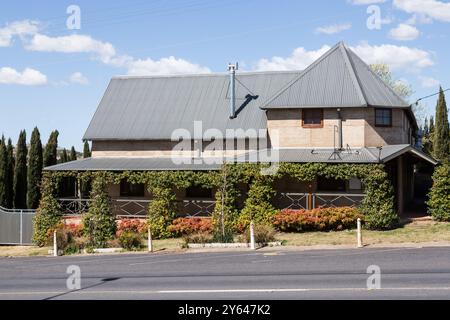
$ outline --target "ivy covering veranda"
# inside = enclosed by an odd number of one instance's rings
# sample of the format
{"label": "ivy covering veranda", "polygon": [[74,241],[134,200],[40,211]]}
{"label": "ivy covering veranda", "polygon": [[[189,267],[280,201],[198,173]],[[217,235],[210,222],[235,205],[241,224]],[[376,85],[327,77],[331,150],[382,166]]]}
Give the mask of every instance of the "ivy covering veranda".
{"label": "ivy covering veranda", "polygon": [[[276,194],[273,185],[276,180],[286,176],[293,178],[301,182],[310,182],[319,177],[347,180],[351,178],[361,179],[365,189],[365,195],[360,208],[363,214],[366,227],[370,229],[384,230],[396,227],[398,223],[398,217],[395,210],[393,189],[383,165],[379,164],[365,164],[281,163],[276,174],[264,175],[263,164],[225,164],[220,171],[151,171],[97,172],[93,171],[81,172],[74,171],[44,172],[42,186],[42,196],[35,220],[34,243],[44,246],[48,238],[48,233],[60,223],[63,214],[56,198],[58,188],[63,178],[76,178],[80,186],[91,180],[93,186],[90,195],[89,211],[83,215],[86,236],[92,238],[93,245],[101,245],[114,236],[115,221],[111,213],[107,191],[108,184],[120,184],[124,179],[130,183],[145,184],[152,197],[148,210],[148,221],[154,238],[165,238],[170,236],[168,228],[176,214],[176,198],[174,190],[195,186],[214,189],[216,202],[212,217],[215,230],[214,234],[217,241],[227,241],[237,226],[241,229],[246,228],[252,220],[258,223],[269,223],[276,211],[272,204],[272,199]],[[238,201],[242,196],[239,186],[243,184],[250,185],[241,211],[238,207]]]}

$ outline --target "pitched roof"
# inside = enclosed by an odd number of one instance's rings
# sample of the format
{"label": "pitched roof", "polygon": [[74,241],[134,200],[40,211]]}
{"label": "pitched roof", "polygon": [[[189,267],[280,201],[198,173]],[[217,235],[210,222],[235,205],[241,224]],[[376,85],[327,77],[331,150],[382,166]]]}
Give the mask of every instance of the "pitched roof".
{"label": "pitched roof", "polygon": [[[409,153],[434,165],[438,163],[437,161],[409,145],[404,144],[402,145],[392,145],[384,146],[381,150],[373,147],[367,148],[357,148],[336,152],[332,149],[291,148],[279,149],[267,149],[250,152],[236,158],[228,158],[224,160],[228,163],[272,163],[276,162],[299,163],[332,163],[336,164],[343,163],[385,163],[405,153]],[[180,164],[174,162],[173,158],[167,157],[157,158],[109,157],[99,157],[97,158],[90,158],[59,164],[45,168],[45,170],[54,171],[122,171],[127,170],[148,171],[183,171],[218,170],[220,169],[224,159],[218,158],[178,158]],[[277,152],[276,159],[274,152]]]}
{"label": "pitched roof", "polygon": [[112,139],[127,140],[151,140],[170,139],[173,131],[180,128],[188,130],[194,139],[201,138],[202,132],[194,132],[193,125],[194,121],[202,121],[203,129],[215,128],[225,133],[226,129],[266,129],[267,118],[265,112],[258,107],[266,100],[299,74],[298,70],[287,72],[239,73],[236,77],[236,106],[238,113],[235,119],[229,119],[229,74],[189,75],[146,77],[116,77],[112,79],[86,132],[83,139],[90,140]]}
{"label": "pitched roof", "polygon": [[408,108],[409,104],[400,97],[373,72],[369,66],[344,44],[340,42],[312,64],[261,106],[262,109],[292,108],[337,107],[393,107]]}
{"label": "pitched roof", "polygon": [[[337,108],[374,106],[407,108],[414,124],[415,119],[407,103],[402,99],[374,73],[370,69],[361,59],[342,43],[338,43],[304,71],[293,71],[238,73],[236,79],[237,118],[229,119],[229,74],[153,76],[137,77],[129,76],[115,77],[111,80],[83,138],[87,140],[160,140],[170,139],[174,129],[187,129],[193,139],[202,139],[202,132],[194,132],[194,121],[202,121],[203,130],[214,128],[223,133],[228,129],[258,130],[267,128],[267,118],[264,109],[288,108],[329,107]],[[246,135],[237,131],[235,138],[242,138]]]}

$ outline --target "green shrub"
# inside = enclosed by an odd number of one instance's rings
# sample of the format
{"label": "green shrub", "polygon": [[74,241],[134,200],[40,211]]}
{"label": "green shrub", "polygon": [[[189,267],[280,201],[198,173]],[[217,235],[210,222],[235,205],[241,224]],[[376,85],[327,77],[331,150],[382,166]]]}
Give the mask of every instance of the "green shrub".
{"label": "green shrub", "polygon": [[211,233],[205,232],[198,232],[189,234],[183,236],[183,239],[184,247],[187,247],[187,244],[191,243],[195,244],[199,244],[210,243],[214,242],[214,239]]}
{"label": "green shrub", "polygon": [[138,233],[130,231],[125,231],[120,234],[120,235],[118,239],[121,246],[123,248],[127,250],[136,250],[141,248],[142,246],[142,236]]}
{"label": "green shrub", "polygon": [[60,206],[54,195],[56,191],[56,184],[50,176],[47,173],[42,180],[42,196],[36,215],[33,219],[34,227],[33,242],[37,245],[41,247],[49,244],[49,232],[52,233],[61,221],[62,217],[62,211]]}
{"label": "green shrub", "polygon": [[148,223],[151,229],[152,237],[156,239],[162,239],[171,237],[172,233],[168,229],[176,215],[176,210],[175,203],[176,197],[174,193],[170,187],[165,187],[157,186],[153,187],[151,191],[154,198],[150,203],[148,210],[149,214]]}
{"label": "green shrub", "polygon": [[253,220],[255,224],[269,224],[276,213],[276,211],[271,202],[276,193],[272,186],[272,177],[268,176],[258,176],[250,186],[250,189],[243,209],[236,222],[236,228],[239,232],[249,227],[251,221]]}
{"label": "green shrub", "polygon": [[98,173],[93,182],[91,192],[88,212],[83,216],[84,234],[89,238],[90,246],[98,248],[106,247],[108,241],[114,237],[116,230],[116,225],[115,218],[112,214],[110,199],[107,192],[107,180],[103,173]]}
{"label": "green shrub", "polygon": [[324,208],[309,210],[293,210],[291,209],[283,210],[276,215],[273,220],[273,224],[275,228],[281,231],[288,232],[322,231],[335,231],[354,228],[358,218],[364,218],[359,209],[351,207],[340,207],[338,208]]}
{"label": "green shrub", "polygon": [[447,162],[437,167],[433,175],[433,183],[432,187],[428,196],[429,200],[427,202],[428,207],[428,211],[436,221],[450,221],[450,163]]}
{"label": "green shrub", "polygon": [[[264,245],[270,242],[272,242],[276,240],[275,235],[276,237],[276,232],[274,228],[272,226],[264,224],[258,224],[260,225],[255,225],[254,230],[255,242],[259,244],[263,244]],[[247,229],[242,235],[241,241],[248,243],[250,243],[250,229]]]}

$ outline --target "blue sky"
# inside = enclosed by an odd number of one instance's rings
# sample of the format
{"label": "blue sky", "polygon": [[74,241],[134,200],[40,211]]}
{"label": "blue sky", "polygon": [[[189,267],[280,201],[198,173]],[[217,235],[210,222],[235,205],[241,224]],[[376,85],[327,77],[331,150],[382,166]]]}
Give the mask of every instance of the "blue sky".
{"label": "blue sky", "polygon": [[[437,91],[439,84],[446,88],[450,86],[449,32],[450,22],[450,2],[440,0],[321,0],[309,1],[279,0],[128,0],[104,1],[4,0],[0,6],[0,131],[15,142],[21,129],[26,129],[29,135],[34,126],[38,126],[45,143],[51,130],[60,130],[60,146],[68,148],[73,145],[80,150],[82,146],[82,137],[111,77],[115,75],[131,74],[136,75],[151,74],[225,72],[228,62],[240,61],[241,71],[302,69],[341,39],[368,63],[383,62],[390,65],[395,77],[409,83],[415,92],[410,101]],[[81,30],[67,29],[67,7],[77,5],[81,11]],[[424,101],[422,115],[434,112],[436,98]],[[381,19],[372,19],[378,12]]]}

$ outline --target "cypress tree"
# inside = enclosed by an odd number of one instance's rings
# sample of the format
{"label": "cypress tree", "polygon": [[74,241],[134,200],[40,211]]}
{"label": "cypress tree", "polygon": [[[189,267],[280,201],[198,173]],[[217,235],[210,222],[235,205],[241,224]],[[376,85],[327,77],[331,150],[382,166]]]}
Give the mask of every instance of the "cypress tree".
{"label": "cypress tree", "polygon": [[84,142],[83,157],[83,158],[87,158],[91,157],[91,153],[88,141],[87,140]]}
{"label": "cypress tree", "polygon": [[60,161],[60,163],[64,163],[69,161],[68,160],[67,150],[64,148],[61,154]]}
{"label": "cypress tree", "polygon": [[18,209],[26,209],[27,185],[27,156],[26,133],[24,129],[20,133],[16,149],[16,157],[14,179],[14,207]]}
{"label": "cypress tree", "polygon": [[13,208],[14,192],[14,169],[15,163],[14,154],[14,150],[11,139],[8,139],[8,143],[6,148],[7,154],[7,174],[5,187],[6,191],[6,207],[9,208]]}
{"label": "cypress tree", "polygon": [[430,116],[429,127],[429,132],[430,134],[434,133],[435,128],[434,121],[434,117],[432,116]]}
{"label": "cypress tree", "polygon": [[49,139],[45,147],[43,159],[44,167],[55,165],[57,164],[57,155],[58,139],[59,133],[56,129],[55,131],[51,132]]}
{"label": "cypress tree", "polygon": [[73,145],[70,152],[70,161],[75,161],[77,160],[77,156],[76,151]]}
{"label": "cypress tree", "polygon": [[423,131],[423,135],[426,136],[429,134],[429,129],[428,118],[426,117],[425,119]]}
{"label": "cypress tree", "polygon": [[436,159],[441,160],[448,160],[450,153],[450,132],[448,119],[448,115],[445,96],[441,86],[439,96],[436,108],[436,120],[433,145],[434,147],[434,155]]}
{"label": "cypress tree", "polygon": [[39,130],[36,126],[32,133],[30,143],[30,147],[28,161],[28,181],[27,200],[27,204],[28,208],[32,209],[36,209],[38,207],[41,195],[40,192],[40,187],[42,176],[43,161],[42,146]]}
{"label": "cypress tree", "polygon": [[7,169],[7,151],[6,149],[4,136],[3,135],[0,141],[0,206],[3,207],[7,207],[7,197],[6,191]]}

